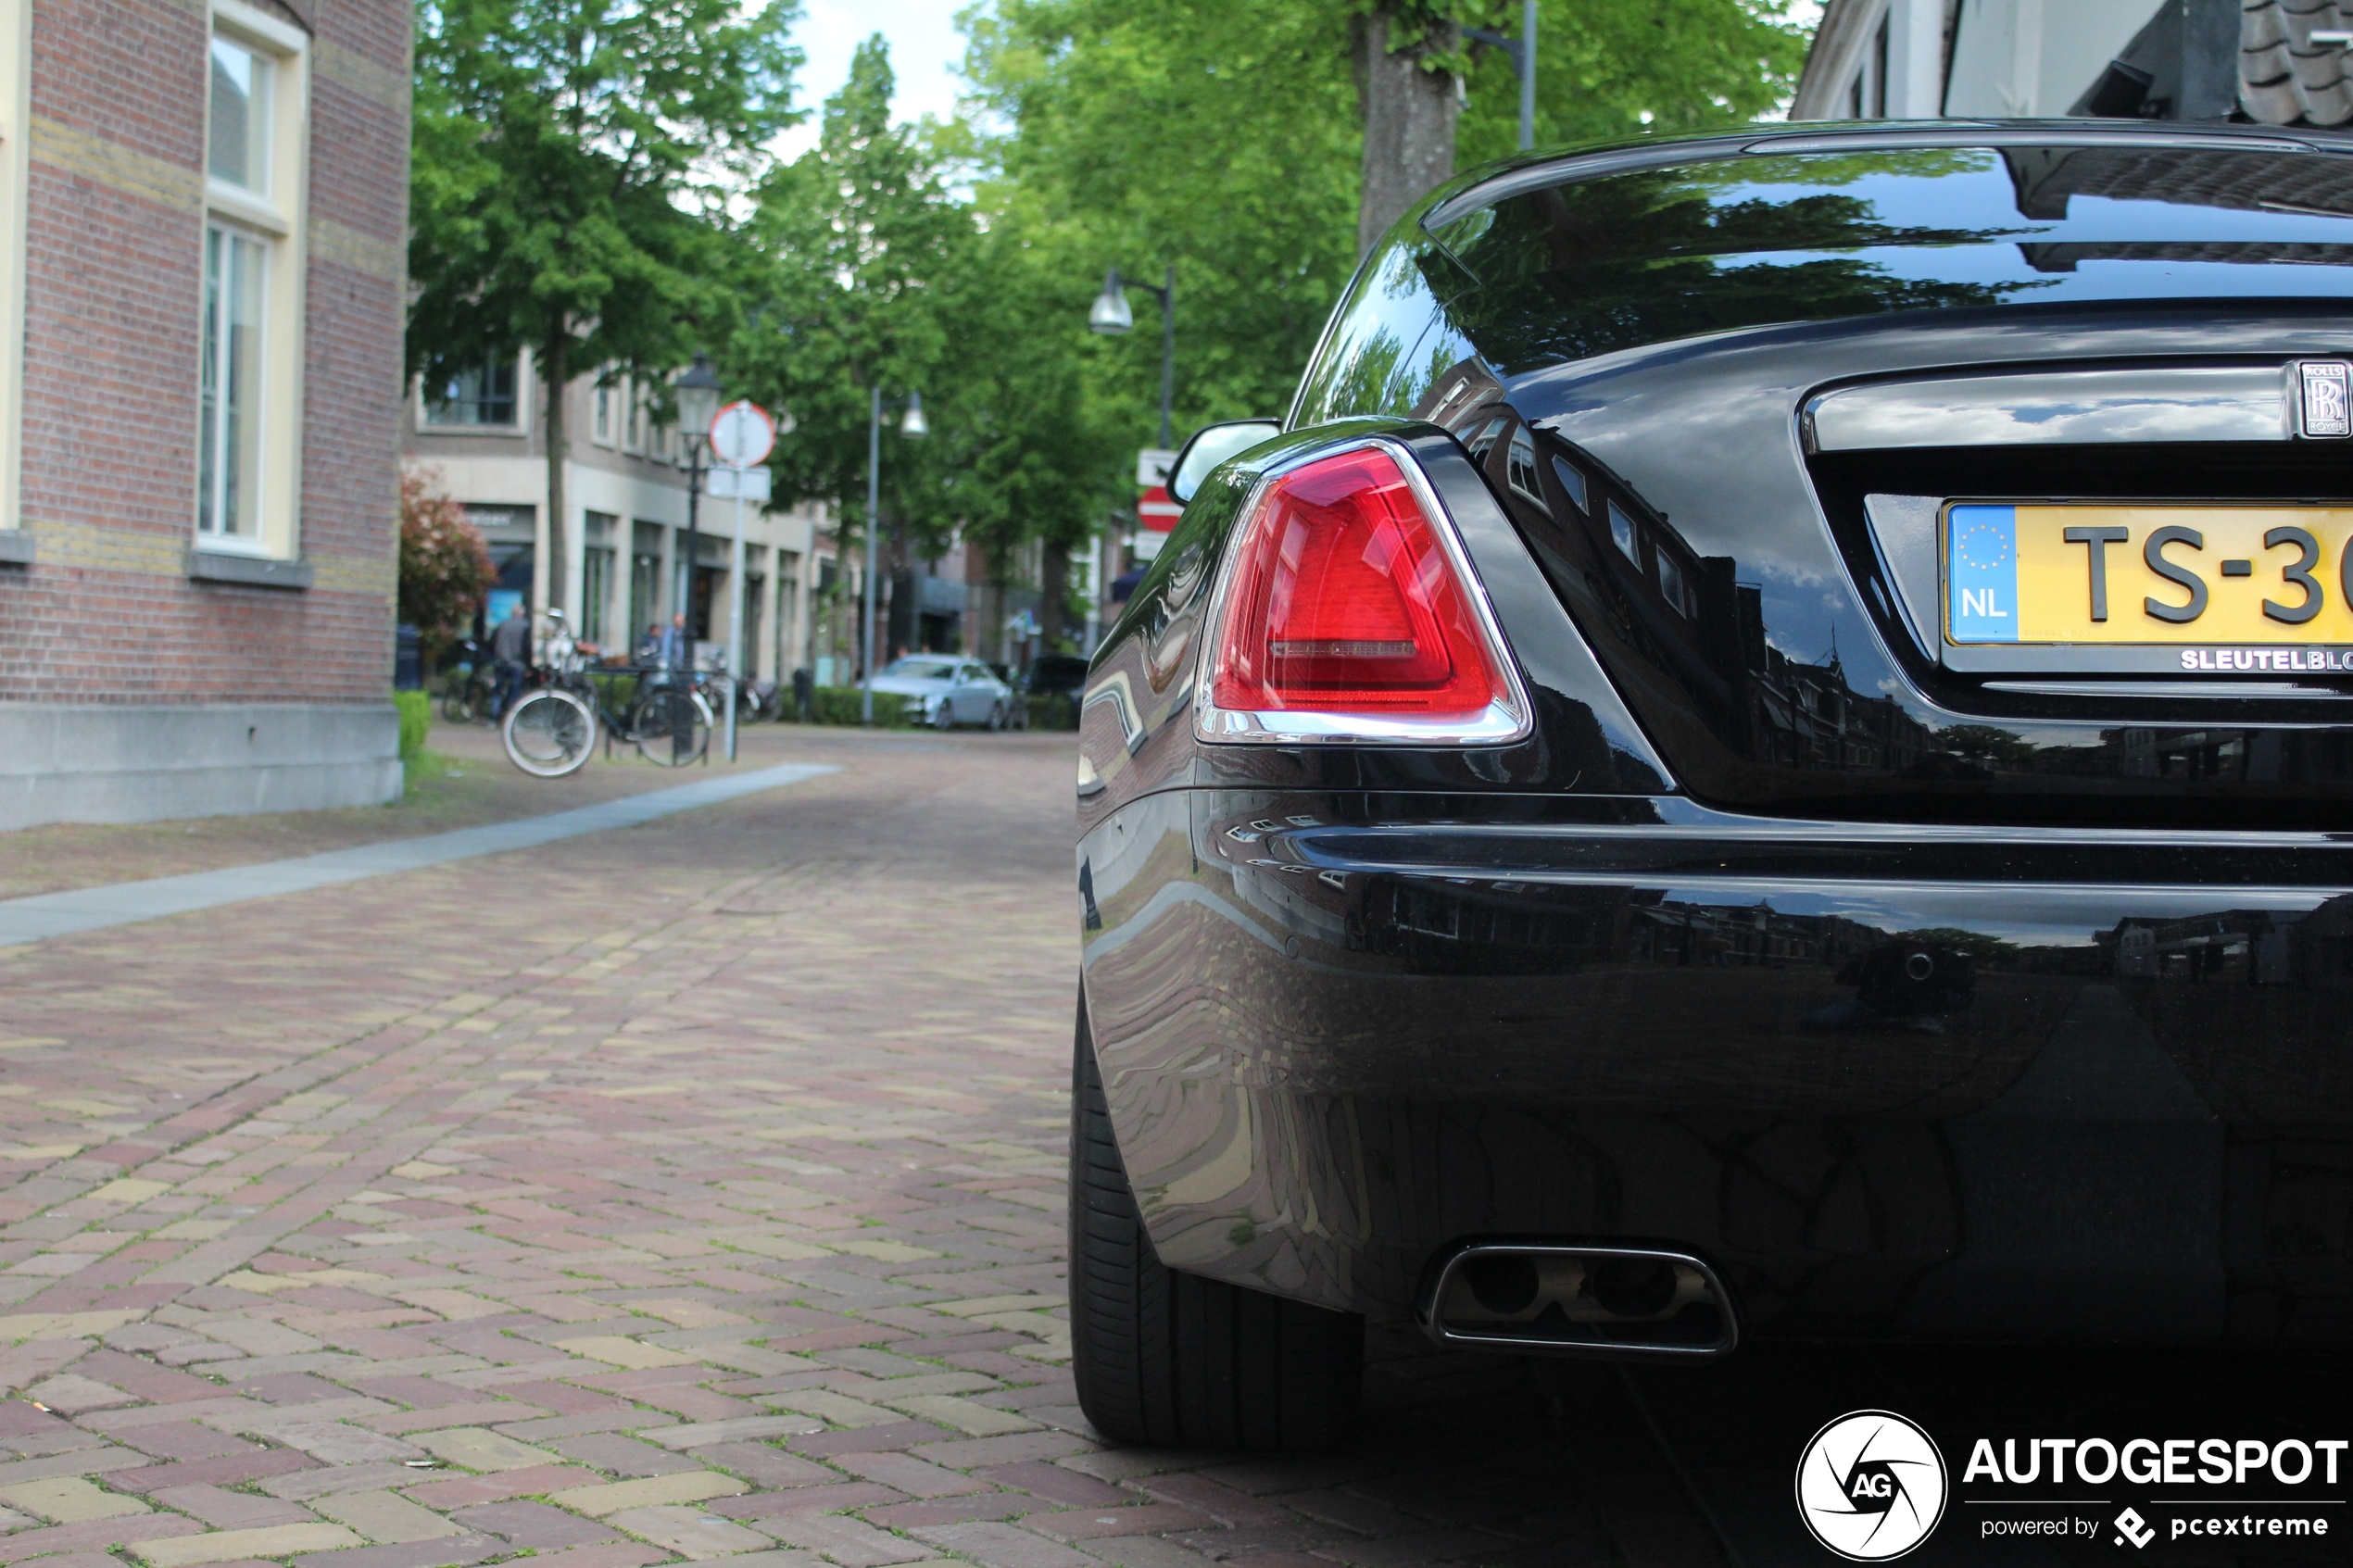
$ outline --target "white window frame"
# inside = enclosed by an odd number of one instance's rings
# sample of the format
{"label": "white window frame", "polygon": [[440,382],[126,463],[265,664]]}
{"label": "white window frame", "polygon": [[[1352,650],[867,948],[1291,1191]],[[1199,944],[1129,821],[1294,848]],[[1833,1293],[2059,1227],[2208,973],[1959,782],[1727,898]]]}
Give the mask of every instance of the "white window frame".
{"label": "white window frame", "polygon": [[621,450],[629,455],[644,455],[647,450],[648,420],[642,389],[633,378],[623,377],[621,381],[623,419],[621,435]]}
{"label": "white window frame", "polygon": [[591,381],[589,391],[591,440],[593,445],[610,449],[617,446],[624,385],[619,378],[607,382],[601,376]]}
{"label": "white window frame", "polygon": [[[201,496],[195,497],[190,525],[195,543],[201,550],[294,559],[299,553],[306,293],[309,39],[300,30],[237,0],[211,0],[206,40],[208,94],[212,38],[217,35],[271,58],[272,77],[268,141],[269,194],[264,196],[211,177],[207,157],[205,218],[200,244],[208,249],[215,227],[232,231],[264,245],[261,366],[255,414],[260,425],[257,529],[246,536],[201,530]],[[204,263],[199,254],[197,322],[202,332]],[[201,485],[201,458],[195,476]]]}
{"label": "white window frame", "polygon": [[24,275],[27,248],[27,192],[29,178],[30,69],[31,0],[0,0],[0,531],[20,527],[21,389],[24,344]]}

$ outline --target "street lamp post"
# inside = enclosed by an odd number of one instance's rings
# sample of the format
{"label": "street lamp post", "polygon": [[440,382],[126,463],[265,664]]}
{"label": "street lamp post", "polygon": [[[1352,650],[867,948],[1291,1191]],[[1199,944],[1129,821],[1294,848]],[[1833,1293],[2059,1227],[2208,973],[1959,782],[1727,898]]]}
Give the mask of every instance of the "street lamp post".
{"label": "street lamp post", "polygon": [[885,408],[905,408],[900,433],[913,439],[928,433],[919,394],[912,392],[903,399],[884,400],[878,381],[870,390],[869,473],[863,605],[862,723],[873,726],[874,683],[875,661],[879,515],[879,433]]}
{"label": "street lamp post", "polygon": [[[1175,300],[1174,266],[1166,267],[1164,285],[1133,284],[1158,297],[1163,310],[1163,358],[1161,378],[1159,446],[1164,450],[1174,445],[1172,422]],[[1108,273],[1103,291],[1090,309],[1088,324],[1092,331],[1105,334],[1121,334],[1132,330],[1134,318],[1124,290],[1129,284],[1115,266]]]}
{"label": "street lamp post", "polygon": [[1523,0],[1521,37],[1516,41],[1495,30],[1466,29],[1465,35],[1500,49],[1512,60],[1518,78],[1519,93],[1518,150],[1527,151],[1534,145],[1534,123],[1537,0]]}
{"label": "street lamp post", "polygon": [[692,665],[693,580],[698,562],[698,504],[704,465],[702,459],[719,404],[720,383],[706,355],[698,352],[691,366],[675,384],[681,431],[686,445],[689,480],[688,510],[685,569],[680,572],[676,608],[688,619],[687,660]]}

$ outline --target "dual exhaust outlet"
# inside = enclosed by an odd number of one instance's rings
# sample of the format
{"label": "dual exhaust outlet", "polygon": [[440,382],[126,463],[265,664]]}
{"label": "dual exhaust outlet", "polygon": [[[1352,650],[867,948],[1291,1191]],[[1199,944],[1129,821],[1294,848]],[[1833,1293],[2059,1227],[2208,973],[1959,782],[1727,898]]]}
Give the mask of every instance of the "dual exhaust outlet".
{"label": "dual exhaust outlet", "polygon": [[1737,1324],[1730,1298],[1716,1273],[1698,1257],[1667,1248],[1497,1241],[1469,1243],[1446,1257],[1423,1298],[1422,1326],[1440,1345],[1516,1350],[1524,1353],[1643,1353],[1680,1357],[1716,1357],[1730,1352],[1737,1341]]}

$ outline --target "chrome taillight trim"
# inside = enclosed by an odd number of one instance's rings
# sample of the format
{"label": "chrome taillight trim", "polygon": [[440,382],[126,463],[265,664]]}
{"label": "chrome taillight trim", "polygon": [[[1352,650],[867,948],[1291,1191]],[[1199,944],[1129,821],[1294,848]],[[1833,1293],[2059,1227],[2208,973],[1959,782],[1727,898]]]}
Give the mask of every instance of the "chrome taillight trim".
{"label": "chrome taillight trim", "polygon": [[[1299,454],[1259,476],[1238,516],[1236,531],[1220,562],[1205,623],[1206,631],[1192,705],[1196,737],[1205,744],[1345,745],[1489,746],[1514,744],[1532,734],[1532,708],[1516,659],[1461,539],[1459,527],[1408,448],[1392,438],[1357,437]],[[1299,710],[1231,710],[1217,707],[1213,698],[1216,659],[1224,643],[1231,588],[1243,534],[1255,525],[1268,493],[1280,479],[1300,468],[1364,449],[1377,449],[1391,459],[1407,481],[1469,603],[1479,632],[1506,688],[1506,696],[1475,715],[1425,719]]]}

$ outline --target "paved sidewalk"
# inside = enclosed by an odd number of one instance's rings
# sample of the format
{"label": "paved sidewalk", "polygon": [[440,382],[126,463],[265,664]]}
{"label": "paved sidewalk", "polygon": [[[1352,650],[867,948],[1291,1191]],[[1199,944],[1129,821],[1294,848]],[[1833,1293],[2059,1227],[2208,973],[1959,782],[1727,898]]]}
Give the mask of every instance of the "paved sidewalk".
{"label": "paved sidewalk", "polygon": [[1076,914],[1070,882],[1068,736],[837,737],[837,773],[624,830],[0,952],[0,1561],[70,1568],[289,1563],[297,1568],[449,1568],[531,1553],[547,1568],[623,1568],[724,1556],[742,1568],[861,1568],[950,1559],[997,1568],[1172,1568],[1222,1559],[1264,1568],[1423,1563],[1713,1563],[1716,1549],[1663,1470],[1584,1429],[1625,1430],[1606,1374],[1540,1384],[1516,1363],[1432,1357],[1388,1336],[1365,1438],[1351,1454],[1295,1462],[1108,1449],[1087,1431],[1067,1382],[1060,1222]]}
{"label": "paved sidewalk", "polygon": [[443,833],[395,839],[284,859],[0,901],[0,945],[34,941],[410,871],[455,860],[539,847],[585,834],[612,831],[768,789],[781,788],[835,770],[828,764],[789,764],[747,772],[738,771],[588,806]]}

